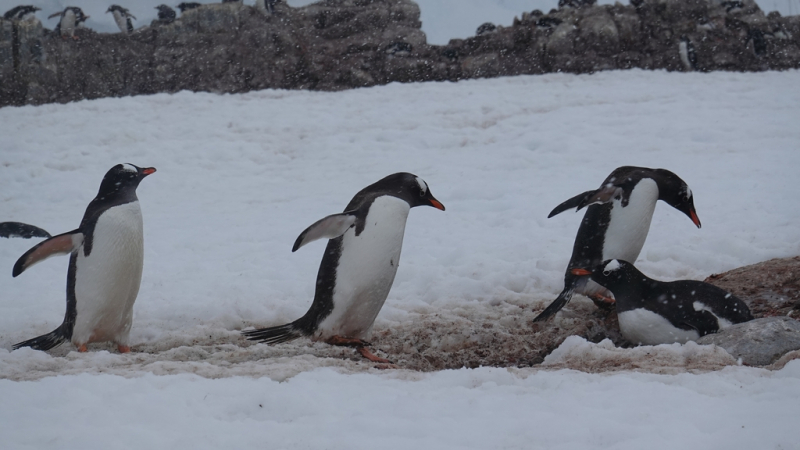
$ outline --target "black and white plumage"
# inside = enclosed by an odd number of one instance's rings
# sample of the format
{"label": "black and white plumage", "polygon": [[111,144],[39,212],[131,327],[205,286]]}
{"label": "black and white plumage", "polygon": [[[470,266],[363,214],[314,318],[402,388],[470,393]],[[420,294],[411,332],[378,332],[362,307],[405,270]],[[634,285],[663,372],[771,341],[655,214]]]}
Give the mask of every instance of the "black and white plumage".
{"label": "black and white plumage", "polygon": [[580,8],[597,4],[597,0],[558,0],[558,9],[567,8]]}
{"label": "black and white plumage", "polygon": [[255,5],[256,9],[269,14],[273,14],[275,10],[275,6],[280,0],[256,0]]}
{"label": "black and white plumage", "polygon": [[386,45],[384,48],[384,52],[389,55],[394,56],[402,57],[411,55],[413,48],[412,44],[405,42],[399,41]]}
{"label": "black and white plumage", "polygon": [[537,27],[542,28],[552,28],[556,27],[562,23],[562,20],[554,17],[542,16],[536,23]]}
{"label": "black and white plumage", "polygon": [[164,4],[155,7],[158,11],[157,17],[159,21],[165,24],[169,24],[175,21],[176,17],[176,12],[170,7]]}
{"label": "black and white plumage", "polygon": [[764,56],[767,52],[767,45],[765,37],[766,35],[762,30],[756,29],[752,29],[748,31],[747,42],[752,41],[752,49],[755,56],[760,57]]}
{"label": "black and white plumage", "polygon": [[63,323],[51,333],[16,344],[13,348],[30,347],[39,350],[48,350],[69,340],[81,351],[86,351],[86,344],[94,342],[114,341],[121,352],[129,351],[128,341],[133,313],[133,305],[139,290],[143,265],[143,227],[141,211],[135,190],[143,178],[155,172],[155,168],[140,168],[130,164],[117,164],[105,174],[98,193],[88,206],[79,227],[72,231],[55,236],[35,246],[21,256],[14,266],[12,275],[16,277],[35,264],[56,254],[70,254],[67,282],[67,308]]}
{"label": "black and white plumage", "polygon": [[51,236],[48,232],[38,227],[20,222],[2,222],[0,225],[0,237],[6,238],[17,237],[27,239],[34,237],[39,237],[50,238]]}
{"label": "black and white plumage", "polygon": [[615,259],[604,262],[592,269],[574,268],[575,275],[590,276],[593,281],[607,288],[614,294],[620,329],[625,339],[634,344],[653,345],[686,342],[717,331],[728,326],[754,319],[748,307],[743,301],[724,290],[708,283],[692,280],[665,282],[654,280],[644,275],[629,262]]}
{"label": "black and white plumage", "polygon": [[485,22],[478,27],[475,34],[476,36],[480,36],[485,34],[489,34],[495,32],[497,29],[496,25],[490,22]]}
{"label": "black and white plumage", "polygon": [[42,9],[36,6],[26,5],[21,5],[13,8],[9,10],[5,13],[3,17],[7,20],[24,21],[30,21],[35,20],[35,15],[36,11],[40,11]]}
{"label": "black and white plumage", "polygon": [[270,344],[286,342],[303,336],[337,345],[356,345],[364,356],[376,362],[375,356],[367,353],[362,339],[368,335],[375,319],[387,297],[397,271],[407,217],[410,209],[417,206],[431,206],[444,211],[444,206],[433,197],[424,180],[410,173],[397,173],[382,179],[358,192],[348,204],[343,213],[328,216],[313,224],[300,234],[293,247],[292,252],[312,241],[323,238],[329,239],[318,273],[314,300],[308,312],[301,318],[291,323],[279,326],[243,332],[248,339]]}
{"label": "black and white plumage", "polygon": [[195,2],[182,2],[177,5],[177,8],[179,8],[180,12],[183,13],[186,11],[202,6],[202,4]]}
{"label": "black and white plumage", "polygon": [[740,12],[743,10],[744,6],[743,2],[736,0],[732,0],[728,1],[724,1],[720,3],[721,7],[725,8],[726,12],[731,14]]}
{"label": "black and white plumage", "polygon": [[681,61],[684,67],[688,71],[693,71],[697,70],[697,58],[695,50],[693,43],[689,40],[687,36],[681,35],[679,43],[678,48]]}
{"label": "black and white plumage", "polygon": [[48,17],[48,19],[56,17],[60,17],[59,22],[53,31],[65,38],[70,37],[75,40],[79,39],[74,34],[76,28],[78,27],[90,17],[85,15],[80,7],[66,7],[62,12],[56,13]]}
{"label": "black and white plumage", "polygon": [[118,5],[111,5],[105,13],[112,13],[113,17],[121,32],[125,34],[128,34],[134,31],[134,28],[131,19],[136,20],[136,17],[131,14],[129,10]]}
{"label": "black and white plumage", "polygon": [[694,208],[692,191],[682,179],[669,170],[627,166],[616,168],[605,180],[600,188],[582,193],[560,204],[549,213],[549,218],[569,209],[587,207],[574,243],[572,255],[565,274],[564,288],[559,295],[534,321],[543,321],[553,316],[568,303],[574,293],[586,295],[596,301],[606,303],[613,302],[607,290],[586,277],[573,274],[571,269],[578,268],[595,267],[604,260],[615,259],[635,261],[645,242],[657,201],[661,200],[687,215],[698,228],[702,226]]}

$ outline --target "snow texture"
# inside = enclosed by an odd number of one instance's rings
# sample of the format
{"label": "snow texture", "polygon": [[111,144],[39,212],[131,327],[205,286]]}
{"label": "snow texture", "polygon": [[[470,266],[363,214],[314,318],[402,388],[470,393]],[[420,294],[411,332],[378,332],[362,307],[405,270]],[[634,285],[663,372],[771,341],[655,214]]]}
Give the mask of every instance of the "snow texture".
{"label": "snow texture", "polygon": [[[398,362],[449,357],[466,348],[483,348],[483,337],[513,335],[558,294],[582,213],[545,218],[553,206],[600,183],[618,165],[670,168],[692,187],[703,228],[698,230],[685,215],[659,202],[637,267],[657,280],[698,279],[757,261],[800,254],[800,208],[797,191],[800,96],[798,72],[688,74],[628,71],[581,76],[558,74],[448,83],[400,84],[344,92],[262,91],[230,96],[190,92],[0,109],[2,218],[38,225],[55,234],[75,229],[107,169],[122,161],[159,169],[137,189],[144,217],[145,259],[142,286],[134,310],[130,354],[118,355],[110,345],[90,345],[90,353],[79,355],[69,343],[48,354],[27,349],[9,352],[12,344],[53,330],[63,320],[67,257],[49,259],[15,278],[0,276],[0,430],[5,448],[128,448],[267,447],[274,448],[641,448],[793,448],[800,439],[795,423],[800,393],[800,361],[782,361],[778,371],[741,367],[720,349],[692,344],[620,349],[571,337],[538,369],[476,368],[427,373],[405,370],[378,371],[349,350],[301,339],[275,348],[243,340],[240,329],[286,323],[303,315],[310,306],[324,241],[292,254],[291,245],[307,224],[344,206],[358,190],[393,172],[408,171],[424,178],[447,211],[416,207],[408,217],[402,258],[392,290],[375,323],[373,341],[379,354]],[[0,244],[0,267],[10,267],[34,243],[16,238]],[[594,306],[578,296],[547,326],[564,326]],[[412,336],[421,329],[431,334],[425,355]]]}

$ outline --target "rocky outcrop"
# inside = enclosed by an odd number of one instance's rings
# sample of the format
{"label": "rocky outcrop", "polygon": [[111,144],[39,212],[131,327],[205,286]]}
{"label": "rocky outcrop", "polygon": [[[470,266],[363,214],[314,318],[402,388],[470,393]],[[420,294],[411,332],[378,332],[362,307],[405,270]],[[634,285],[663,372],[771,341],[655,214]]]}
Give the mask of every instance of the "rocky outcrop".
{"label": "rocky outcrop", "polygon": [[759,70],[800,68],[800,17],[765,16],[752,0],[742,0],[743,7],[730,11],[717,0],[646,0],[637,7],[619,5],[564,7],[546,14],[536,11],[524,14],[510,27],[486,27],[479,37],[452,40],[447,46],[428,46],[421,27],[419,6],[409,0],[326,0],[297,9],[279,2],[273,15],[240,3],[210,4],[187,11],[171,24],[155,22],[128,35],[97,33],[83,28],[77,31],[78,40],[64,39],[43,28],[40,23],[0,21],[0,106],[72,101],[80,99],[190,90],[232,93],[267,88],[336,90],[397,82],[460,79],[562,71],[577,73],[629,68],[687,70],[677,53],[681,35],[692,43],[697,59],[696,70]]}
{"label": "rocky outcrop", "polygon": [[527,13],[511,27],[502,27],[469,39],[452,41],[446,46],[428,46],[420,29],[419,8],[408,0],[330,0],[295,9],[280,3],[274,16],[237,3],[208,5],[188,11],[172,24],[154,23],[129,35],[95,33],[90,30],[78,30],[79,41],[62,39],[35,23],[0,21],[0,105],[63,102],[79,99],[189,90],[220,92],[238,92],[266,88],[334,90],[396,82],[457,79],[563,71],[578,73],[620,68],[685,70],[677,51],[680,34],[688,37],[695,47],[698,70],[753,70],[780,69],[800,66],[800,20],[764,15],[754,3],[745,1],[742,10],[729,12],[715,1],[650,0],[637,7],[618,5],[559,9],[546,14]]}
{"label": "rocky outcrop", "polygon": [[704,336],[696,342],[701,345],[714,344],[724,349],[735,358],[741,359],[742,363],[749,365],[765,366],[773,363],[789,352],[800,349],[800,322],[786,317],[766,317],[734,325],[714,334]]}

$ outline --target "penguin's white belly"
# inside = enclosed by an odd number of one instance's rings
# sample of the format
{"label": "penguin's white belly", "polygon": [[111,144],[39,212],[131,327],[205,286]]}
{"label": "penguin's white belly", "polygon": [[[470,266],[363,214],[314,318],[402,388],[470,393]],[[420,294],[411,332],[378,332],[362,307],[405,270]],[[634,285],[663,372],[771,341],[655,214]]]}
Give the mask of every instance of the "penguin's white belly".
{"label": "penguin's white belly", "polygon": [[688,48],[686,42],[682,41],[679,44],[679,52],[680,58],[684,66],[687,70],[691,70],[692,67],[688,55]]}
{"label": "penguin's white belly", "polygon": [[126,346],[132,321],[133,306],[139,290],[143,266],[143,225],[140,204],[136,201],[111,208],[99,216],[94,230],[92,250],[89,256],[84,256],[83,246],[79,249],[76,262],[75,291],[77,315],[72,338],[72,342],[78,345],[90,342],[112,341]]}
{"label": "penguin's white belly", "polygon": [[69,10],[65,12],[60,24],[61,26],[61,36],[73,36],[76,23],[76,15],[73,11]]}
{"label": "penguin's white belly", "polygon": [[406,201],[390,196],[383,196],[377,198],[371,205],[365,221],[365,227],[359,236],[355,236],[355,227],[349,229],[343,236],[341,254],[336,273],[336,283],[333,294],[333,309],[330,315],[321,322],[314,336],[317,339],[325,339],[335,335],[357,338],[365,337],[369,332],[378,313],[386,300],[396,274],[402,247],[405,226],[410,207]]}
{"label": "penguin's white belly", "polygon": [[688,341],[696,341],[699,337],[699,333],[695,330],[686,330],[678,328],[673,325],[665,318],[653,312],[643,308],[626,311],[618,314],[619,325],[623,336],[630,342],[634,344],[651,345],[666,344],[678,342],[682,344]]}
{"label": "penguin's white belly", "polygon": [[123,16],[120,12],[115,10],[116,11],[112,11],[112,15],[113,15],[115,21],[120,29],[122,33],[128,33],[126,17]]}
{"label": "penguin's white belly", "polygon": [[659,193],[657,185],[652,179],[645,178],[639,181],[634,188],[630,196],[628,205],[623,208],[621,200],[613,200],[613,204],[603,246],[603,260],[614,259],[619,259],[634,263],[638,257],[646,239],[655,207],[658,200]]}

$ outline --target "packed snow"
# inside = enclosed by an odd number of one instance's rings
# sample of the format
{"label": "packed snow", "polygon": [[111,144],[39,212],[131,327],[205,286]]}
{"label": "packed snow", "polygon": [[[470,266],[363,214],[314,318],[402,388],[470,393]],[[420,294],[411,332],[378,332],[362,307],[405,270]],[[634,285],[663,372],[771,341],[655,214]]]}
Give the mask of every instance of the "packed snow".
{"label": "packed snow", "polygon": [[[659,202],[637,268],[660,280],[698,279],[744,265],[800,253],[800,207],[796,185],[800,136],[800,72],[691,74],[633,71],[581,75],[554,74],[450,83],[398,84],[336,93],[268,90],[232,96],[189,92],[0,109],[2,218],[39,225],[54,234],[75,229],[108,168],[126,162],[159,169],[138,187],[145,228],[145,268],[131,335],[132,354],[120,355],[109,345],[94,345],[83,355],[67,344],[50,353],[9,349],[15,343],[53,330],[64,318],[67,257],[52,258],[11,279],[15,259],[40,240],[0,239],[0,288],[0,431],[6,448],[146,447],[403,448],[698,448],[796,448],[800,433],[795,425],[800,397],[800,360],[772,370],[742,367],[721,349],[693,344],[617,349],[607,340],[596,345],[573,337],[535,368],[481,368],[426,372],[410,370],[423,328],[431,359],[484,345],[475,330],[487,328],[501,336],[530,327],[530,319],[558,294],[581,215],[569,211],[547,220],[547,212],[567,198],[598,186],[616,166],[637,165],[672,169],[690,185],[703,227],[699,231],[685,215]],[[310,306],[324,241],[313,242],[292,254],[292,242],[310,223],[342,210],[356,191],[388,174],[404,170],[419,175],[448,210],[420,207],[410,212],[397,279],[375,324],[374,349],[400,366],[383,372],[355,356],[354,350],[301,340],[271,347],[243,340],[242,328],[276,325],[299,318]],[[577,295],[549,326],[557,326],[594,307]]]}
{"label": "packed snow", "polygon": [[[530,12],[537,8],[546,13],[557,6],[559,0],[415,0],[421,11],[422,30],[426,33],[429,44],[444,45],[454,38],[466,38],[474,35],[477,27],[486,22],[490,22],[497,25],[510,26],[513,22],[514,17],[521,17],[522,12]],[[51,14],[62,11],[66,6],[76,6],[82,8],[85,14],[90,16],[85,26],[98,32],[117,33],[119,29],[110,13],[105,13],[110,5],[118,4],[128,9],[137,19],[133,23],[136,28],[148,25],[157,17],[156,5],[167,4],[177,10],[178,1],[171,2],[162,0],[0,0],[0,14],[18,4],[31,4],[43,9],[37,15],[47,28],[54,29],[58,19],[45,19]],[[755,0],[765,12],[776,10],[785,15],[800,14],[800,0]],[[314,3],[314,0],[287,0],[288,6],[299,7]],[[598,4],[613,4],[615,0],[599,0]],[[244,4],[255,5],[255,0],[244,0]],[[210,1],[201,1],[198,3],[215,3]]]}

